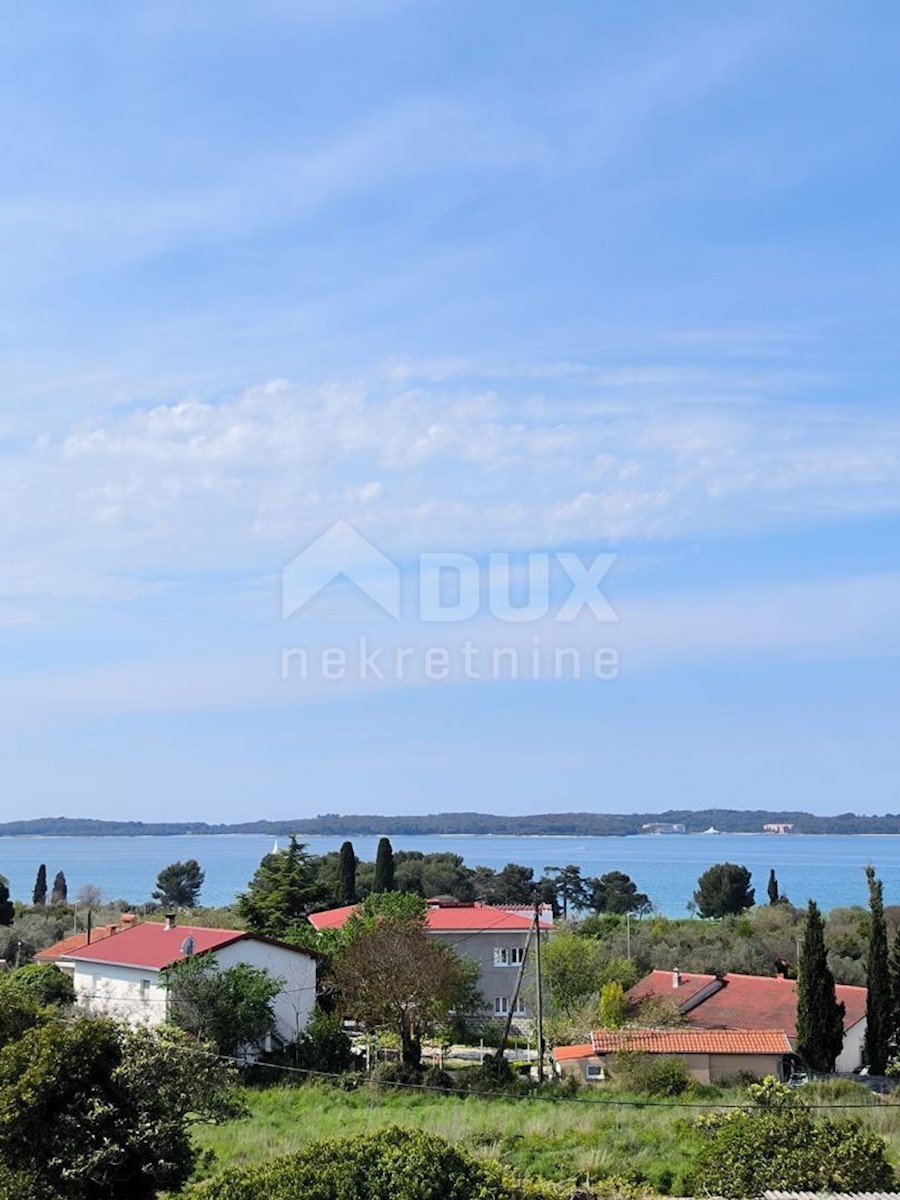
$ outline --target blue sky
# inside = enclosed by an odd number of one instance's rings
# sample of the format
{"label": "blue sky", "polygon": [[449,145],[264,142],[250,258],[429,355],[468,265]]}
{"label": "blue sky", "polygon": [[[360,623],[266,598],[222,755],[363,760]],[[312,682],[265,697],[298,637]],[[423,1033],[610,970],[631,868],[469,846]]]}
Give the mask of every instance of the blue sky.
{"label": "blue sky", "polygon": [[[871,812],[899,811],[900,411],[897,404],[900,43],[894,4],[636,5],[593,0],[556,5],[395,0],[258,0],[253,4],[40,5],[10,14],[0,35],[0,337],[4,382],[0,398],[0,638],[5,817],[51,814],[236,820],[326,812],[623,810],[715,805]],[[401,567],[404,612],[391,621],[342,580],[297,617],[282,621],[281,569],[339,520]],[[488,657],[497,648],[616,652],[615,679],[425,676],[420,661],[429,648],[453,656],[467,637]],[[478,612],[465,622],[422,623],[415,606],[421,555],[451,553],[474,560],[480,587]],[[362,636],[389,656],[404,645],[419,667],[400,679],[283,677],[286,650],[353,649]],[[499,621],[488,606],[490,556],[507,553],[520,603],[528,554],[546,554],[552,576],[548,612],[531,624]],[[618,620],[557,621],[567,586],[558,555],[617,556],[601,587]]]}

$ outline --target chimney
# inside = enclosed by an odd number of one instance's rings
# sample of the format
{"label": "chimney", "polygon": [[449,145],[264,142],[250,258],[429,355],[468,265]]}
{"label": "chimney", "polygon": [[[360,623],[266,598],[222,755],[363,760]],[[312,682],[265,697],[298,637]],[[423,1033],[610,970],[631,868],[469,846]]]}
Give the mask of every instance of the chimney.
{"label": "chimney", "polygon": [[677,989],[681,983],[681,979],[680,970],[676,968],[672,973],[672,988]]}
{"label": "chimney", "polygon": [[176,913],[167,913],[165,916],[165,925],[164,927],[165,931],[172,931],[176,926]]}

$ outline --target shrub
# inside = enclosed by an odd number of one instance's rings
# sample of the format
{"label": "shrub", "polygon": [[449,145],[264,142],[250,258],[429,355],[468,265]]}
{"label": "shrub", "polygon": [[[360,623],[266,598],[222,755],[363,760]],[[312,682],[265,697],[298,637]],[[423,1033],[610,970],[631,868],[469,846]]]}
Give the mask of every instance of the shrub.
{"label": "shrub", "polygon": [[422,1073],[420,1081],[423,1086],[440,1089],[446,1091],[455,1091],[455,1084],[451,1075],[441,1068],[435,1065],[428,1068]]}
{"label": "shrub", "polygon": [[615,1078],[620,1087],[624,1090],[652,1097],[674,1097],[682,1094],[689,1086],[691,1082],[684,1060],[677,1057],[649,1055],[640,1051],[621,1051],[616,1055]]}
{"label": "shrub", "polygon": [[184,1200],[402,1200],[561,1200],[567,1193],[557,1185],[521,1180],[494,1162],[479,1162],[465,1152],[433,1134],[394,1128],[343,1140],[327,1140],[314,1143],[293,1155],[277,1159],[257,1169],[232,1169],[213,1179],[189,1188],[183,1194]]}
{"label": "shrub", "polygon": [[306,1070],[336,1074],[349,1070],[354,1064],[351,1041],[344,1030],[339,1015],[317,1008],[303,1033],[292,1048],[291,1057],[295,1065]]}
{"label": "shrub", "polygon": [[850,1118],[815,1118],[805,1109],[763,1108],[698,1119],[697,1127],[705,1135],[691,1182],[695,1193],[740,1198],[760,1196],[766,1191],[863,1192],[891,1191],[895,1183],[894,1171],[885,1157],[885,1141]]}
{"label": "shrub", "polygon": [[178,1031],[127,1030],[101,1018],[81,1018],[68,1022],[53,1021],[30,1029],[0,1050],[0,1173],[6,1172],[7,1195],[27,1197],[33,1192],[61,1200],[150,1200],[161,1187],[177,1188],[188,1178],[198,1156],[189,1135],[189,1120],[232,1116],[238,1111],[230,1090],[234,1072],[205,1053],[198,1053]]}
{"label": "shrub", "polygon": [[55,965],[51,964],[44,965],[32,963],[15,970],[0,983],[0,987],[15,988],[41,1005],[59,1004],[66,1005],[74,1003],[75,996],[72,978]]}

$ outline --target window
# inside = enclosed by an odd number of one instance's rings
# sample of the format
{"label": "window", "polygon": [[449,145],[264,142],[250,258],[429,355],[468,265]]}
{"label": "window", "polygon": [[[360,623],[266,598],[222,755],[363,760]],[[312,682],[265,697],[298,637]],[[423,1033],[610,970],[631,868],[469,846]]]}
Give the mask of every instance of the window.
{"label": "window", "polygon": [[527,1008],[523,999],[520,997],[517,998],[514,1010],[515,1015],[520,1016],[527,1016]]}
{"label": "window", "polygon": [[151,981],[148,979],[140,979],[140,1000],[145,1003],[149,1002],[150,996]]}
{"label": "window", "polygon": [[605,1080],[605,1067],[601,1064],[586,1064],[586,1079]]}
{"label": "window", "polygon": [[514,966],[519,965],[524,961],[525,955],[525,949],[521,946],[502,946],[494,948],[494,966]]}
{"label": "window", "polygon": [[508,1014],[509,1002],[507,997],[496,997],[494,1000],[494,1011],[496,1016],[504,1016]]}

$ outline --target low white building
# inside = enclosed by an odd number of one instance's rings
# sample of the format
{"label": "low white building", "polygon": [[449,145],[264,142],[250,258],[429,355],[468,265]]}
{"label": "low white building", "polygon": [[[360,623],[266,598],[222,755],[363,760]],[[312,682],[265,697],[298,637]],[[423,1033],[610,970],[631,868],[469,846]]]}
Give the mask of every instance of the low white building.
{"label": "low white building", "polygon": [[201,928],[178,924],[169,917],[165,923],[144,921],[59,957],[57,965],[72,972],[77,1003],[92,1014],[105,1015],[137,1025],[159,1025],[166,1019],[168,995],[160,972],[190,955],[214,954],[217,965],[224,970],[241,962],[264,969],[282,985],[273,1005],[276,1036],[284,1043],[293,1042],[305,1027],[314,1008],[316,996],[316,957],[307,951],[243,931]]}

